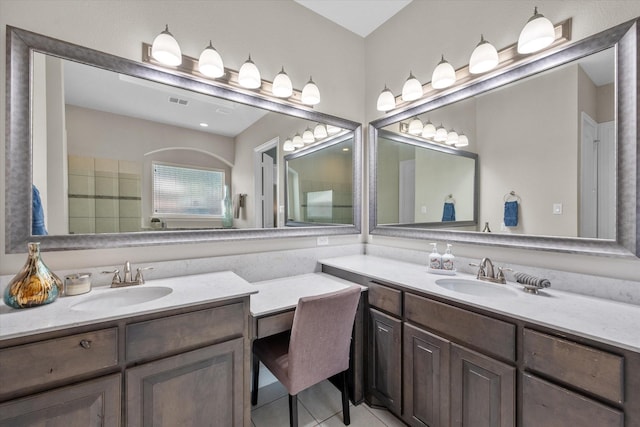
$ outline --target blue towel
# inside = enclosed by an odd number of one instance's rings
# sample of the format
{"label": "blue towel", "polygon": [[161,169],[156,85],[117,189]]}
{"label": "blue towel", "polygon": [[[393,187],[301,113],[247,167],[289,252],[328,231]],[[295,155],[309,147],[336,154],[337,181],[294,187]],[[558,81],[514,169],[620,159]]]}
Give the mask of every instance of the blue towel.
{"label": "blue towel", "polygon": [[39,192],[35,185],[32,185],[32,235],[47,235],[48,233],[45,226],[44,219],[44,214],[41,201]]}
{"label": "blue towel", "polygon": [[504,225],[508,227],[516,227],[518,224],[518,201],[506,201],[504,208]]}
{"label": "blue towel", "polygon": [[454,203],[449,202],[445,202],[444,205],[442,219],[443,222],[452,221],[456,221],[455,216],[455,207]]}

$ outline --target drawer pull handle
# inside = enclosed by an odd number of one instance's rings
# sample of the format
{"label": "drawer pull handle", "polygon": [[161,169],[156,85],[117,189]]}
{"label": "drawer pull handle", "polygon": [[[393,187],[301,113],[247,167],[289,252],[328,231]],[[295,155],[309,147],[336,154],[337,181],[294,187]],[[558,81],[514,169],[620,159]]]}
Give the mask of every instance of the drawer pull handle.
{"label": "drawer pull handle", "polygon": [[380,326],[378,326],[378,330],[381,331],[388,333],[389,331],[386,329]]}
{"label": "drawer pull handle", "polygon": [[85,349],[87,349],[91,348],[91,342],[92,341],[83,339],[83,340],[80,341],[80,346]]}

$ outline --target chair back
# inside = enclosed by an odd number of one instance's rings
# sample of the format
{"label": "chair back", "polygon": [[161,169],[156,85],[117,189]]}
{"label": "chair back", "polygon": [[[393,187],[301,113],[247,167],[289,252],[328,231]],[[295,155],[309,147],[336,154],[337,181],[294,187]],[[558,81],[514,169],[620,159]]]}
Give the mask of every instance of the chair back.
{"label": "chair back", "polygon": [[291,334],[288,357],[289,359],[288,374],[291,384],[289,392],[294,395],[312,385],[348,369],[349,365],[349,354],[353,325],[361,291],[360,286],[351,286],[346,289],[326,294],[300,298],[295,312]]}

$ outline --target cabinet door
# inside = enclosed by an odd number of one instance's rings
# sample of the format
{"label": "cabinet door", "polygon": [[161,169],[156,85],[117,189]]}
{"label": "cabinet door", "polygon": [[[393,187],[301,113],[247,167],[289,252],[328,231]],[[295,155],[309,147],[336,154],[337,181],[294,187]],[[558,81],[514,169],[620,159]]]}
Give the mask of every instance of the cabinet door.
{"label": "cabinet door", "polygon": [[406,323],[404,324],[403,355],[404,368],[403,375],[403,418],[410,426],[449,427],[449,384],[450,342]]}
{"label": "cabinet door", "polygon": [[0,427],[37,427],[41,426],[54,427],[120,427],[121,403],[121,375],[118,374],[83,382],[72,386],[65,387],[7,402],[0,405]]}
{"label": "cabinet door", "polygon": [[126,391],[127,427],[148,426],[161,427],[190,426],[242,426],[244,422],[243,417],[244,394],[243,379],[243,338],[229,341],[175,356],[144,364],[126,371]]}
{"label": "cabinet door", "polygon": [[451,408],[452,426],[477,427],[513,427],[515,423],[515,368],[483,355],[452,343],[451,348]]}
{"label": "cabinet door", "polygon": [[369,391],[372,397],[372,403],[380,403],[396,414],[400,415],[401,405],[401,321],[370,308],[368,375]]}

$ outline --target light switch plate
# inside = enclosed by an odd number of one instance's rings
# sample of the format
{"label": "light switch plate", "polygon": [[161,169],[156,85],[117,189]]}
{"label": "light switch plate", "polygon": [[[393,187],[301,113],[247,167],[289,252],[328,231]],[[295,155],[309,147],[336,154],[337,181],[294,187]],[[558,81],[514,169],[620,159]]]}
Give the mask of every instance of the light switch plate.
{"label": "light switch plate", "polygon": [[563,212],[563,205],[560,203],[554,203],[553,206],[553,214],[556,215],[561,215]]}

